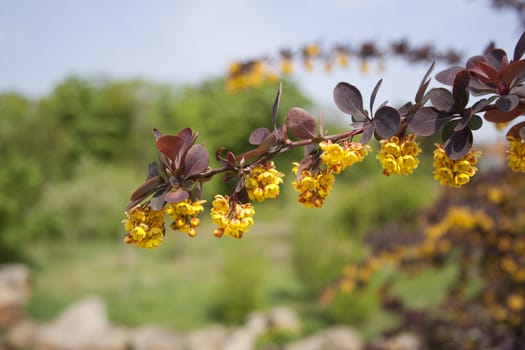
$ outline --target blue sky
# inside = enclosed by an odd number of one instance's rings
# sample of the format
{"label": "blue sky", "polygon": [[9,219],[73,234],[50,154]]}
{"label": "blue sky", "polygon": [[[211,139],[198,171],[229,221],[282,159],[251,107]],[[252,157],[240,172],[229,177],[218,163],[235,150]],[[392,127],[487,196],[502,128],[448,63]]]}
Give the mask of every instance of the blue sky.
{"label": "blue sky", "polygon": [[[115,78],[140,77],[173,84],[197,82],[203,79],[223,74],[231,60],[276,53],[283,46],[298,47],[309,42],[319,40],[328,44],[338,42],[361,42],[370,38],[384,45],[396,39],[406,38],[415,44],[433,43],[440,48],[457,48],[467,56],[479,53],[491,39],[510,53],[521,31],[516,15],[511,11],[496,11],[490,8],[490,0],[377,0],[357,1],[349,0],[301,1],[265,0],[178,1],[90,0],[0,0],[0,91],[14,90],[33,96],[40,96],[49,92],[54,85],[69,74],[78,74],[86,76],[103,75]],[[385,78],[378,99],[394,102],[412,98],[427,65],[410,66],[400,61],[388,61],[384,72],[373,71],[365,76],[358,72],[356,61],[348,70],[337,70],[331,73],[296,74],[296,78],[310,96],[327,108],[334,108],[331,99],[333,86],[340,81],[348,81],[361,88],[364,95],[368,95],[379,78]]]}

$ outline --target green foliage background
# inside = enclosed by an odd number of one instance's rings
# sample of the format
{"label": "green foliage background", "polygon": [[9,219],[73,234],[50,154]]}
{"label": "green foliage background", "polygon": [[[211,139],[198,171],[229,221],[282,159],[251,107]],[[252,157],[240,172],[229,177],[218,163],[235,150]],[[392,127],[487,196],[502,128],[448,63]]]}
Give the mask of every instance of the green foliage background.
{"label": "green foliage background", "polygon": [[[51,319],[69,303],[88,293],[97,293],[105,298],[112,321],[131,325],[153,322],[182,329],[194,328],[210,322],[241,323],[250,311],[284,303],[295,307],[302,315],[306,334],[329,323],[347,323],[376,332],[385,323],[377,319],[378,307],[372,291],[360,297],[339,295],[329,308],[318,304],[319,294],[341,271],[346,264],[358,261],[368,253],[362,239],[365,233],[389,222],[417,214],[418,210],[431,202],[436,191],[428,172],[429,159],[423,158],[419,171],[407,183],[406,178],[384,178],[373,151],[366,159],[337,177],[335,188],[323,208],[316,210],[301,207],[295,200],[296,194],[292,187],[291,162],[301,160],[301,149],[277,158],[278,169],[286,174],[280,198],[270,203],[256,204],[256,225],[241,242],[210,237],[213,229],[205,214],[197,238],[191,239],[169,231],[166,244],[156,251],[142,251],[123,245],[120,221],[131,192],[146,176],[147,164],[157,157],[151,129],[155,127],[168,135],[188,126],[199,133],[199,140],[209,150],[214,167],[214,150],[221,146],[236,152],[247,151],[249,133],[257,127],[270,127],[271,111],[277,90],[274,84],[232,94],[225,91],[222,79],[209,80],[194,86],[172,86],[138,80],[120,81],[72,76],[59,83],[49,95],[36,100],[14,93],[0,94],[0,157],[3,167],[0,180],[0,261],[30,261],[35,275],[35,288],[28,314],[39,319]],[[294,83],[284,81],[279,117],[281,121],[290,107],[299,106],[311,111],[314,105]],[[228,193],[230,186],[218,178],[206,184],[204,195],[209,201],[215,193]],[[331,134],[340,131],[348,126],[328,123],[326,127]]]}

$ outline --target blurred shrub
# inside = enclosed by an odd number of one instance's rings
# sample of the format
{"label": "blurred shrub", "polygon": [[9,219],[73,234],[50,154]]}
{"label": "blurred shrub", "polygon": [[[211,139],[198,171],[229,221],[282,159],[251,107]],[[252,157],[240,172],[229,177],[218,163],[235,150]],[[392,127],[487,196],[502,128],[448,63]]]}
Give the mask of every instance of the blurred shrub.
{"label": "blurred shrub", "polygon": [[120,222],[123,218],[123,211],[129,196],[129,190],[141,179],[133,173],[124,171],[119,167],[101,164],[89,159],[83,159],[74,169],[74,175],[71,180],[47,184],[43,190],[41,199],[28,218],[28,230],[34,239],[45,238],[66,238],[70,239],[89,238],[117,238],[122,232]]}
{"label": "blurred shrub", "polygon": [[[215,287],[215,298],[210,304],[212,305],[209,311],[210,317],[217,321],[229,324],[239,324],[243,322],[248,314],[256,309],[260,306],[262,281],[264,276],[265,268],[260,252],[251,249],[247,250],[243,247],[238,247],[237,253],[226,256],[222,266],[221,281]],[[231,242],[237,245],[238,242]]]}
{"label": "blurred shrub", "polygon": [[298,335],[290,331],[290,330],[278,327],[271,327],[257,337],[255,347],[256,350],[276,350],[283,349],[284,345],[285,345],[297,339]]}
{"label": "blurred shrub", "polygon": [[292,242],[293,246],[292,260],[294,272],[298,279],[304,287],[306,295],[310,297],[317,297],[322,290],[334,279],[339,276],[342,268],[348,263],[350,258],[353,253],[353,243],[341,234],[339,223],[328,218],[319,211],[315,215],[311,215],[309,209],[301,210],[301,214],[293,220],[297,223],[293,232]]}
{"label": "blurred shrub", "polygon": [[353,184],[349,187],[337,192],[339,203],[337,218],[346,229],[348,234],[357,237],[362,237],[367,232],[378,228],[392,222],[411,217],[405,224],[409,224],[420,210],[431,203],[437,197],[438,189],[432,178],[424,174],[420,176],[413,174],[409,180],[405,177],[397,176],[385,177],[381,175],[373,176],[366,180]]}
{"label": "blurred shrub", "polygon": [[340,291],[333,298],[327,308],[326,313],[328,320],[333,323],[340,323],[356,325],[366,322],[371,314],[378,309],[378,303],[376,294],[367,289],[357,292],[351,293],[347,293]]}

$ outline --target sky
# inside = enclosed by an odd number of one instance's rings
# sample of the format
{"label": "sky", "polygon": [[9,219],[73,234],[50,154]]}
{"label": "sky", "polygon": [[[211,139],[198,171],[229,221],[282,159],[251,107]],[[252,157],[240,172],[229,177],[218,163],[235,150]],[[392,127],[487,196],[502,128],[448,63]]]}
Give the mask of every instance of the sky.
{"label": "sky", "polygon": [[[522,29],[513,11],[497,11],[491,8],[489,0],[326,0],[322,1],[246,0],[143,1],[125,0],[0,0],[0,92],[13,90],[36,98],[49,93],[55,84],[71,74],[86,76],[106,76],[117,79],[144,78],[171,84],[196,83],[204,79],[223,75],[232,60],[259,57],[265,54],[274,55],[284,46],[296,48],[313,41],[325,43],[374,41],[384,45],[404,37],[416,45],[431,43],[442,49],[453,48],[468,56],[480,53],[491,39],[511,54]],[[332,99],[332,88],[340,81],[347,81],[359,87],[366,97],[379,79],[384,78],[378,99],[402,103],[412,98],[429,64],[410,65],[398,60],[389,60],[383,73],[373,68],[367,76],[359,73],[357,61],[347,70],[338,69],[329,74],[319,71],[309,74],[299,71],[295,78],[307,94],[325,108],[335,108]]]}

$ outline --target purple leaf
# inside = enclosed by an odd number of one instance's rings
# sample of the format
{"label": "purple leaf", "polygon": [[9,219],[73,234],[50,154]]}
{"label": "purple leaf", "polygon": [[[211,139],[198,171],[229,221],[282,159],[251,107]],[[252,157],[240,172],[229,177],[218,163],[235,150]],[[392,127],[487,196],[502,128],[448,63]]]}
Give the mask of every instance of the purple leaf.
{"label": "purple leaf", "polygon": [[173,203],[178,203],[188,198],[190,193],[180,188],[176,190],[168,192],[165,196],[165,200],[168,202]]}
{"label": "purple leaf", "polygon": [[453,132],[445,143],[444,147],[445,151],[449,158],[453,160],[458,160],[467,154],[472,147],[473,141],[473,136],[472,132],[469,128],[465,128],[460,131]]}
{"label": "purple leaf", "polygon": [[199,174],[207,169],[209,164],[209,155],[207,151],[204,146],[200,144],[196,144],[191,147],[187,153],[185,157],[184,163],[185,175],[186,178]]}
{"label": "purple leaf", "polygon": [[452,86],[454,82],[454,80],[457,74],[464,69],[463,67],[455,66],[450,68],[449,68],[440,72],[436,74],[435,79],[439,82],[446,85]]}
{"label": "purple leaf", "polygon": [[435,65],[435,61],[434,61],[429,68],[423,78],[421,82],[415,97],[415,101],[416,103],[420,103],[421,102],[426,91],[430,83],[431,79],[430,80],[430,75],[433,70]]}
{"label": "purple leaf", "polygon": [[453,131],[458,131],[462,130],[466,127],[467,127],[470,122],[473,115],[472,110],[471,108],[468,108],[453,129]]}
{"label": "purple leaf", "polygon": [[364,127],[364,130],[362,134],[359,142],[363,144],[364,144],[368,143],[374,134],[375,129],[375,125],[373,123],[369,123],[368,125]]}
{"label": "purple leaf", "polygon": [[411,119],[407,127],[417,134],[423,136],[429,136],[433,134],[442,127],[450,120],[451,116],[447,113],[443,113],[439,111],[433,107],[423,107],[417,111]]}
{"label": "purple leaf", "polygon": [[512,110],[516,108],[520,102],[518,96],[514,95],[506,95],[499,97],[495,104],[496,108],[500,110],[501,111],[507,112]]}
{"label": "purple leaf", "polygon": [[518,61],[523,55],[525,51],[525,33],[524,31],[518,40],[514,50],[513,59],[513,61]]}
{"label": "purple leaf", "polygon": [[373,122],[375,126],[375,133],[383,139],[387,139],[396,134],[399,129],[401,117],[397,109],[387,106],[377,109],[377,111],[374,116]]}
{"label": "purple leaf", "polygon": [[334,101],[340,110],[355,117],[357,121],[362,121],[368,118],[363,110],[363,105],[362,96],[359,90],[354,86],[350,84],[344,82],[340,82],[335,86],[333,93]]}
{"label": "purple leaf", "polygon": [[370,97],[370,110],[371,114],[373,110],[374,101],[375,103],[376,96],[381,85],[383,80],[381,79],[380,79],[377,84],[376,84]]}
{"label": "purple leaf", "polygon": [[286,123],[290,131],[296,138],[303,139],[307,139],[315,137],[316,123],[313,117],[311,117],[303,108],[294,107],[288,111],[286,118]]}
{"label": "purple leaf", "polygon": [[454,104],[454,98],[451,92],[446,89],[442,88],[435,88],[429,91],[430,100],[432,104],[436,109],[440,111],[447,112],[451,111]]}
{"label": "purple leaf", "polygon": [[137,200],[137,199],[148,195],[154,191],[157,186],[158,185],[162,182],[160,176],[155,176],[147,180],[133,192],[130,198],[131,201]]}
{"label": "purple leaf", "polygon": [[508,61],[507,56],[505,51],[501,49],[496,49],[489,51],[485,56],[487,59],[487,61],[495,70],[500,71],[502,68],[508,64]]}
{"label": "purple leaf", "polygon": [[280,103],[280,99],[282,94],[282,83],[279,83],[279,87],[274,103],[272,110],[272,124],[274,128],[274,130],[276,129],[278,112],[279,107]]}
{"label": "purple leaf", "polygon": [[470,76],[467,70],[463,70],[456,75],[454,82],[453,89],[452,93],[454,98],[456,110],[462,111],[466,105],[468,101],[469,96],[467,90],[470,80]]}
{"label": "purple leaf", "polygon": [[253,145],[258,145],[260,144],[271,134],[269,130],[265,128],[258,128],[254,130],[253,130],[249,137],[249,143]]}

